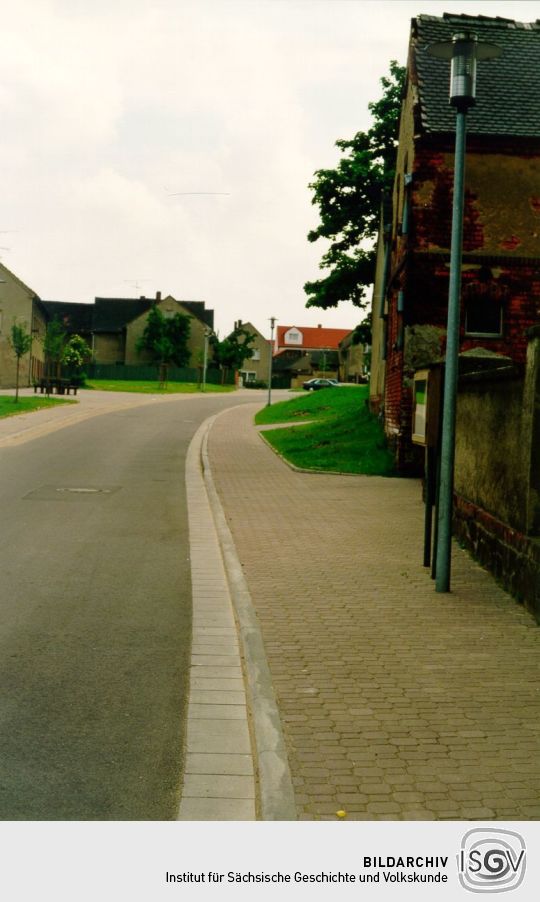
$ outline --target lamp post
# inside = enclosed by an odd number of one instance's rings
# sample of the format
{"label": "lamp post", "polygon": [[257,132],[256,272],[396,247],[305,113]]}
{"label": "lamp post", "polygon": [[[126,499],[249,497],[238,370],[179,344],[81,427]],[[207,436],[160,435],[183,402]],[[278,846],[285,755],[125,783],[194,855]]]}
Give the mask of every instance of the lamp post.
{"label": "lamp post", "polygon": [[208,348],[209,340],[211,333],[210,329],[205,329],[204,338],[204,347],[203,368],[202,391],[205,392],[206,382],[207,369],[208,353]]}
{"label": "lamp post", "polygon": [[428,52],[434,57],[451,60],[450,95],[450,104],[456,108],[456,124],[452,226],[451,237],[446,356],[442,424],[438,530],[436,561],[436,592],[446,592],[450,590],[451,547],[455,445],[455,427],[459,350],[460,300],[466,134],[466,117],[468,109],[475,104],[476,78],[476,60],[488,60],[500,56],[502,50],[494,45],[479,42],[476,34],[466,32],[453,35],[451,42],[438,43],[428,47]]}
{"label": "lamp post", "polygon": [[275,325],[276,319],[275,317],[271,317],[270,320],[271,329],[270,350],[269,362],[268,377],[268,395],[267,406],[271,405],[272,374],[273,354],[273,333]]}

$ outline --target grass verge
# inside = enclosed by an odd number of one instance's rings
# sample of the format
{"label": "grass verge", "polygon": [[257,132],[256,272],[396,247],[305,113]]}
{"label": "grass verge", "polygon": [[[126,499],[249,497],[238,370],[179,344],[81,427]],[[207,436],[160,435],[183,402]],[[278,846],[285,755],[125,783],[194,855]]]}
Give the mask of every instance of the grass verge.
{"label": "grass verge", "polygon": [[[395,476],[394,459],[387,447],[383,429],[377,418],[370,413],[365,402],[368,396],[368,386],[355,386],[332,389],[325,389],[267,407],[257,413],[254,421],[259,425],[286,423],[291,422],[291,427],[265,431],[264,436],[275,450],[291,463],[301,468],[370,475]],[[298,428],[302,421],[312,421]]]}
{"label": "grass verge", "polygon": [[[159,381],[131,380],[106,380],[92,379],[85,383],[84,388],[105,391],[129,392],[159,394],[190,393],[196,393],[201,391],[197,383],[188,383],[168,382],[165,387],[161,388]],[[207,383],[205,393],[221,393],[234,391],[236,387],[228,385],[223,386],[219,385],[211,385]]]}
{"label": "grass verge", "polygon": [[14,401],[14,396],[0,396],[0,418],[26,413],[66,403],[78,403],[73,400],[42,397],[19,397],[18,403]]}

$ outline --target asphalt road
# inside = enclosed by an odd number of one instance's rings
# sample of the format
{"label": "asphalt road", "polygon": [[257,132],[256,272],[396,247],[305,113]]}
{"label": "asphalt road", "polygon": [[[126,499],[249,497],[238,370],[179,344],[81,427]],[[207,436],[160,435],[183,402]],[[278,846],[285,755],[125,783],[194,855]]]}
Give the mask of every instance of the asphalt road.
{"label": "asphalt road", "polygon": [[202,419],[242,399],[230,395],[162,402],[99,416],[0,452],[0,820],[164,820],[177,816],[191,627],[191,592],[184,473],[185,452]]}

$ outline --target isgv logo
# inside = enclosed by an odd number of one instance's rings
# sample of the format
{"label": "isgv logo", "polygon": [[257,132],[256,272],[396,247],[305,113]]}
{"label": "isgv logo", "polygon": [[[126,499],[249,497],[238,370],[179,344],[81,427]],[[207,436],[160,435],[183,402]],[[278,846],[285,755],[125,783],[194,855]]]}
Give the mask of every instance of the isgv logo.
{"label": "isgv logo", "polygon": [[526,866],[526,849],[524,840],[521,835],[513,831],[475,828],[467,832],[462,839],[460,851],[457,857],[459,877],[462,887],[468,891],[482,893],[498,893],[512,890],[518,887],[524,879]]}

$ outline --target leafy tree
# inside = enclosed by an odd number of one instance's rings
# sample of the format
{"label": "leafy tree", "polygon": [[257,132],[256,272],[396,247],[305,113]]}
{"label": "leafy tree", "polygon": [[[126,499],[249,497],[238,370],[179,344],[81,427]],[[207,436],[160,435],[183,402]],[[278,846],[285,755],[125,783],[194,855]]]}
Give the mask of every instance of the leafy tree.
{"label": "leafy tree", "polygon": [[353,345],[363,344],[364,345],[371,345],[372,341],[372,316],[370,311],[364,319],[354,330],[352,340]]}
{"label": "leafy tree", "polygon": [[15,403],[18,403],[19,391],[19,381],[20,361],[23,356],[29,352],[32,344],[32,336],[27,330],[25,325],[18,324],[14,322],[11,328],[11,332],[8,340],[16,357],[16,384]]}
{"label": "leafy tree", "polygon": [[230,369],[236,370],[240,369],[243,365],[245,361],[253,356],[254,350],[250,345],[256,338],[256,334],[250,332],[242,327],[237,327],[225,339],[221,341],[213,334],[210,338],[210,343],[214,361],[218,364],[222,371],[222,383],[224,383]]}
{"label": "leafy tree", "polygon": [[177,312],[172,318],[165,317],[159,308],[155,306],[149,312],[146,325],[143,333],[136,343],[136,350],[140,354],[145,351],[149,353],[153,360],[164,366],[171,364],[181,367],[187,366],[190,358],[190,352],[187,344],[190,336],[191,324],[191,317]]}
{"label": "leafy tree", "polygon": [[375,266],[375,249],[365,246],[376,237],[382,191],[391,189],[394,177],[401,98],[405,75],[405,69],[392,60],[389,75],[382,78],[383,95],[378,101],[368,104],[373,117],[373,126],[366,132],[359,132],[350,140],[337,140],[336,145],[343,155],[336,168],[319,170],[315,174],[315,179],[309,186],[313,193],[312,204],[319,207],[320,225],[308,233],[308,241],[314,242],[321,238],[329,240],[330,246],[321,259],[320,268],[329,272],[322,279],[305,283],[304,290],[308,297],[306,307],[334,308],[341,301],[349,301],[362,308],[365,304],[365,289],[373,283]]}
{"label": "leafy tree", "polygon": [[62,363],[67,366],[69,374],[71,380],[76,380],[77,384],[83,384],[86,375],[82,371],[83,366],[85,361],[89,360],[91,356],[91,349],[85,340],[77,334],[73,334],[69,339],[64,347],[62,359]]}
{"label": "leafy tree", "polygon": [[67,332],[65,326],[56,315],[47,325],[43,343],[46,365],[46,369],[49,375],[59,376],[65,348],[68,340]]}

